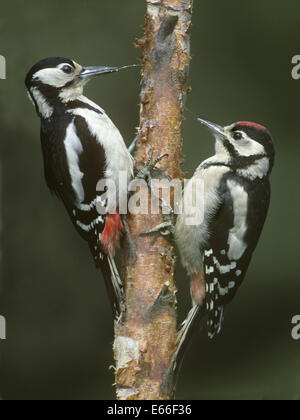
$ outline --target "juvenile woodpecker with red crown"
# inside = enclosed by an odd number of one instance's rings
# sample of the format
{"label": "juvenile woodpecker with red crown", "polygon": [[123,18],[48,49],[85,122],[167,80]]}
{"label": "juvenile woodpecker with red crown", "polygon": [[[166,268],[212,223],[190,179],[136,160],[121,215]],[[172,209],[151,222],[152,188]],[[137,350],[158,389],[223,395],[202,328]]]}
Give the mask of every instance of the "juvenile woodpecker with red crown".
{"label": "juvenile woodpecker with red crown", "polygon": [[186,205],[182,214],[178,216],[175,231],[175,236],[183,264],[191,278],[190,290],[194,306],[182,328],[180,341],[184,341],[187,332],[195,320],[204,314],[208,315],[208,333],[210,338],[215,337],[221,330],[224,308],[231,302],[242,283],[261,234],[266,218],[270,201],[270,184],[269,177],[274,164],[275,148],[270,132],[263,126],[250,122],[238,122],[225,127],[199,119],[213,134],[216,140],[216,152],[214,156],[206,160],[200,165],[184,190],[185,203],[195,203],[194,196],[197,192],[197,180],[204,186],[204,217],[200,225],[189,225],[188,218],[195,217],[194,210]]}
{"label": "juvenile woodpecker with red crown", "polygon": [[[119,131],[101,107],[83,95],[83,87],[91,78],[119,71],[118,67],[84,67],[69,59],[56,57],[45,59],[34,65],[27,75],[25,81],[29,96],[41,121],[41,138],[45,176],[48,187],[63,203],[77,231],[88,244],[97,267],[102,271],[115,317],[120,313],[120,301],[122,285],[114,260],[114,253],[124,229],[121,216],[110,210],[119,208],[115,198],[127,199],[127,187],[119,191],[119,173],[125,174],[127,185],[132,178],[134,165],[133,159],[127,148]],[[113,180],[117,191],[110,197],[109,192],[105,204],[97,192],[97,182],[104,180]],[[102,215],[98,206],[103,206],[107,211]]]}

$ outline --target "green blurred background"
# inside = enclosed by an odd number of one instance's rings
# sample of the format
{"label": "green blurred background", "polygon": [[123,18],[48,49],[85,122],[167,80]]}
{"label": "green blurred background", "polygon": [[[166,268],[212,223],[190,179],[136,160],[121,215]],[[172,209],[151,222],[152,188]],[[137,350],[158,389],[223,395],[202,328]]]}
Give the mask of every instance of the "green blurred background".
{"label": "green blurred background", "polygon": [[[2,183],[1,209],[3,220],[0,314],[7,317],[7,341],[0,341],[0,394],[6,399],[114,399],[111,345],[113,341],[113,326],[103,284],[94,268],[86,245],[78,237],[61,205],[51,197],[44,182],[39,135],[39,121],[26,95],[23,80],[28,69],[41,58],[60,55],[72,58],[85,65],[124,65],[137,62],[140,52],[133,47],[134,38],[142,35],[141,25],[144,19],[145,5],[143,0],[82,1],[50,0],[12,0],[1,4],[0,28],[1,36],[0,53],[7,58],[7,81],[0,80],[0,116]],[[277,160],[272,178],[273,192],[271,208],[264,232],[243,287],[228,310],[222,335],[212,343],[202,333],[195,339],[183,366],[176,397],[183,399],[300,399],[300,343],[291,339],[291,320],[293,315],[300,314],[299,249],[299,155],[300,151],[299,124],[300,81],[291,79],[291,58],[300,52],[300,0],[290,0],[284,3],[265,0],[237,1],[195,0],[194,5],[190,82],[193,90],[188,99],[188,107],[203,117],[224,124],[239,120],[252,120],[266,125],[272,132],[277,145]],[[133,69],[95,81],[87,87],[87,95],[107,110],[128,142],[133,138],[138,121],[139,72]],[[190,172],[213,151],[213,143],[208,133],[188,115],[184,127],[186,161],[183,168]],[[186,276],[178,265],[177,284],[181,291],[179,295],[180,317],[190,306]]]}

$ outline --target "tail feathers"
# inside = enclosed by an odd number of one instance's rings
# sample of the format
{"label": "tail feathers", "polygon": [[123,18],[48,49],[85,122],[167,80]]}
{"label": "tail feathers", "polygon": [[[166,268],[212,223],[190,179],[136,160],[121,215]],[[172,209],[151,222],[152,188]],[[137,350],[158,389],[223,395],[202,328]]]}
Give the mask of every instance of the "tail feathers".
{"label": "tail feathers", "polygon": [[177,345],[180,347],[184,341],[185,343],[187,339],[187,338],[193,331],[193,327],[197,325],[198,327],[199,315],[200,315],[202,306],[198,305],[196,305],[192,307],[183,323],[181,324],[177,341]]}
{"label": "tail feathers", "polygon": [[224,311],[224,306],[217,301],[220,301],[220,289],[218,279],[214,278],[208,278],[206,284],[206,291],[205,306],[208,317],[207,322],[208,336],[211,340],[220,333],[222,326]]}
{"label": "tail feathers", "polygon": [[121,312],[121,302],[122,298],[123,290],[122,282],[120,277],[114,260],[110,257],[105,256],[101,262],[98,267],[101,271],[103,276],[111,306],[114,318],[115,320],[120,316]]}
{"label": "tail feathers", "polygon": [[187,317],[181,326],[179,332],[176,345],[177,345],[176,351],[173,358],[173,366],[174,373],[179,371],[185,355],[187,348],[199,327],[201,319],[205,313],[205,310],[202,305],[195,305],[190,311],[187,316]]}
{"label": "tail feathers", "polygon": [[224,317],[224,306],[213,307],[213,309],[212,310],[210,306],[208,312],[207,326],[208,332],[208,336],[210,339],[214,339],[220,332],[222,328],[222,325]]}
{"label": "tail feathers", "polygon": [[178,380],[179,372],[185,356],[187,349],[199,326],[202,318],[205,313],[205,308],[201,305],[195,305],[190,311],[187,316],[187,317],[180,327],[176,344],[176,348],[166,375],[163,382],[162,387],[169,392],[175,392],[175,388]]}
{"label": "tail feathers", "polygon": [[111,282],[116,296],[119,302],[120,302],[122,297],[123,291],[123,286],[122,281],[119,274],[118,270],[115,263],[114,259],[110,257],[107,257],[110,268],[111,274]]}

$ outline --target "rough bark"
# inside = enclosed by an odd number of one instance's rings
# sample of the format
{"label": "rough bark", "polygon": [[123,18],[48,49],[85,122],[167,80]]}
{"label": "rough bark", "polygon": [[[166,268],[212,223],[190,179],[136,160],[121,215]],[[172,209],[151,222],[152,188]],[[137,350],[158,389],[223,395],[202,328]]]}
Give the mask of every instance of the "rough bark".
{"label": "rough bark", "polygon": [[[115,326],[115,338],[114,349],[116,364],[116,386],[118,399],[151,400],[173,399],[174,386],[167,376],[177,337],[176,328],[176,288],[174,282],[175,255],[172,240],[158,235],[141,235],[146,231],[163,222],[162,215],[143,215],[129,216],[128,221],[132,238],[136,247],[137,259],[135,264],[130,265],[123,253],[123,277],[125,284],[125,301],[123,317]],[[143,49],[143,77],[141,95],[140,122],[139,136],[135,158],[137,163],[145,163],[152,148],[155,158],[167,152],[170,156],[159,164],[160,169],[171,179],[182,177],[180,166],[182,158],[182,125],[190,57],[190,36],[192,9],[192,0],[146,0],[147,9],[144,29],[145,33],[144,38],[135,42]],[[148,188],[141,192],[148,195]]]}

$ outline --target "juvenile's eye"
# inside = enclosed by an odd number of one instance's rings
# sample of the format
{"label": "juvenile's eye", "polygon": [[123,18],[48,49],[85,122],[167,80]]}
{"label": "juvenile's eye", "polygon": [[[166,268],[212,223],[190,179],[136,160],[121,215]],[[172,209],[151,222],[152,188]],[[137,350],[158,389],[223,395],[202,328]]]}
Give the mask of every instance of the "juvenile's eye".
{"label": "juvenile's eye", "polygon": [[241,140],[243,138],[243,134],[240,132],[235,132],[233,135],[233,139],[236,140]]}
{"label": "juvenile's eye", "polygon": [[71,66],[67,65],[66,65],[62,67],[62,71],[63,71],[68,74],[72,73],[73,69]]}

